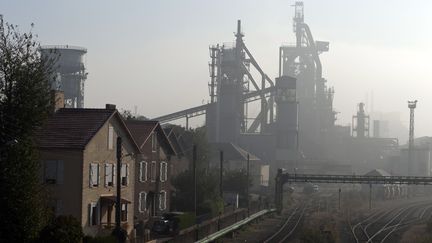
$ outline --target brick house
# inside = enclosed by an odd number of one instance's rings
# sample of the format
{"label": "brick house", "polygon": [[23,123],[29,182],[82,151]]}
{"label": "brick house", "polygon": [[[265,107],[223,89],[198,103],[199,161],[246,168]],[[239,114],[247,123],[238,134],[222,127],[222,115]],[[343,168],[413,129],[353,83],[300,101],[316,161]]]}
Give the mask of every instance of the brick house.
{"label": "brick house", "polygon": [[[40,150],[42,166],[41,171],[41,177],[48,191],[49,200],[56,215],[72,215],[80,221],[85,235],[98,235],[109,234],[115,223],[115,205],[116,183],[122,183],[121,216],[122,227],[130,233],[133,229],[134,203],[134,193],[135,155],[139,153],[139,149],[118,111],[114,105],[107,105],[105,109],[81,109],[63,108],[56,111],[38,132],[36,138],[37,143]],[[120,182],[116,182],[116,142],[117,136],[121,136],[123,141],[122,147],[123,153]]]}
{"label": "brick house", "polygon": [[160,215],[164,212],[169,212],[171,189],[170,177],[171,169],[171,157],[175,156],[175,152],[158,121],[127,120],[125,122],[140,149],[140,156],[137,156],[135,176],[135,200],[136,204],[134,216],[135,216],[135,223],[142,223],[141,226],[150,220],[154,216]]}

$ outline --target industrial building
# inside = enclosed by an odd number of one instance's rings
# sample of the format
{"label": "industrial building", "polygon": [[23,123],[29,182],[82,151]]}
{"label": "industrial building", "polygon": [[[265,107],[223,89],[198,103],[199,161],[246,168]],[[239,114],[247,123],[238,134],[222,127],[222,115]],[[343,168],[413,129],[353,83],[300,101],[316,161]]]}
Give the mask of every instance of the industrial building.
{"label": "industrial building", "polygon": [[[231,143],[256,156],[266,164],[270,164],[270,179],[275,175],[277,168],[284,168],[291,173],[315,173],[340,174],[365,173],[372,168],[384,168],[390,157],[395,155],[399,149],[399,141],[395,138],[388,138],[379,135],[380,121],[374,122],[375,129],[370,129],[370,120],[363,103],[359,103],[357,113],[353,118],[352,127],[336,125],[337,115],[333,107],[334,88],[327,85],[327,81],[322,75],[323,71],[320,55],[329,51],[329,42],[315,40],[310,27],[304,21],[304,2],[296,2],[294,8],[293,29],[296,38],[294,45],[282,45],[279,49],[279,76],[273,79],[266,74],[244,42],[245,35],[238,20],[234,43],[213,45],[209,47],[210,57],[209,68],[210,78],[209,87],[210,103],[154,118],[163,123],[185,118],[187,127],[191,118],[204,115],[209,143]],[[259,112],[248,112],[252,106]]]}
{"label": "industrial building", "polygon": [[81,47],[66,45],[48,45],[40,47],[40,51],[43,58],[53,61],[54,75],[51,86],[53,90],[63,91],[65,98],[65,108],[84,108],[84,86],[87,75],[84,59],[84,55],[87,53],[87,49]]}

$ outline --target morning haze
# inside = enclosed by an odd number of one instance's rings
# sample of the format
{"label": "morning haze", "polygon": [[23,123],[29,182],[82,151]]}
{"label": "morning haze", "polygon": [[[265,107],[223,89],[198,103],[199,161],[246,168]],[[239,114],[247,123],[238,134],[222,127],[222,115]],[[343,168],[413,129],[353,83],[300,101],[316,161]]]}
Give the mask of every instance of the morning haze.
{"label": "morning haze", "polygon": [[183,0],[179,1],[18,1],[2,0],[0,16],[0,149],[1,213],[0,242],[132,242],[290,242],[313,243],[348,242],[432,242],[432,115],[431,81],[432,1],[419,1],[260,0],[218,1]]}

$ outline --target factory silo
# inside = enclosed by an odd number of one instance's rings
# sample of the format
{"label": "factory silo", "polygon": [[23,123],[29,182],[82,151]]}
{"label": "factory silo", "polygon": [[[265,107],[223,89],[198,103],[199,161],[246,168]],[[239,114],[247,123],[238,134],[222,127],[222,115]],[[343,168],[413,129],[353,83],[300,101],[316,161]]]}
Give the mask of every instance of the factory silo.
{"label": "factory silo", "polygon": [[49,46],[42,46],[40,50],[42,57],[55,60],[54,71],[55,78],[53,79],[52,88],[56,90],[60,90],[64,92],[65,100],[65,106],[69,108],[84,108],[84,85],[87,75],[87,74],[84,62],[84,56],[88,51],[84,48],[75,46],[63,45],[51,45]]}

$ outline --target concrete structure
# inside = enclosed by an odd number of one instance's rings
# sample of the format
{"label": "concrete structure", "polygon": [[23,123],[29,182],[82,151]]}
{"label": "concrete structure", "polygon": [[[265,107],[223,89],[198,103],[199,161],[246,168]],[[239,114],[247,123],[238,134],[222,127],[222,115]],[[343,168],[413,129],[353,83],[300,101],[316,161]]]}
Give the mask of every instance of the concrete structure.
{"label": "concrete structure", "polygon": [[[139,154],[139,148],[133,138],[114,105],[107,105],[105,109],[81,109],[61,108],[49,118],[45,125],[38,131],[36,139],[41,155],[42,166],[41,177],[49,193],[49,200],[56,215],[72,215],[80,221],[85,235],[97,235],[110,234],[115,222],[115,206],[116,184],[121,182],[121,217],[122,227],[130,233],[133,229],[134,206],[134,193],[135,155]],[[123,155],[121,171],[121,181],[116,181],[116,137],[120,135],[123,139]]]}
{"label": "concrete structure", "polygon": [[65,104],[67,108],[84,108],[84,83],[87,77],[84,61],[84,55],[88,52],[85,48],[67,45],[49,45],[40,47],[40,51],[43,58],[50,59],[54,62],[54,76],[52,82],[52,89],[63,91],[65,98]]}

